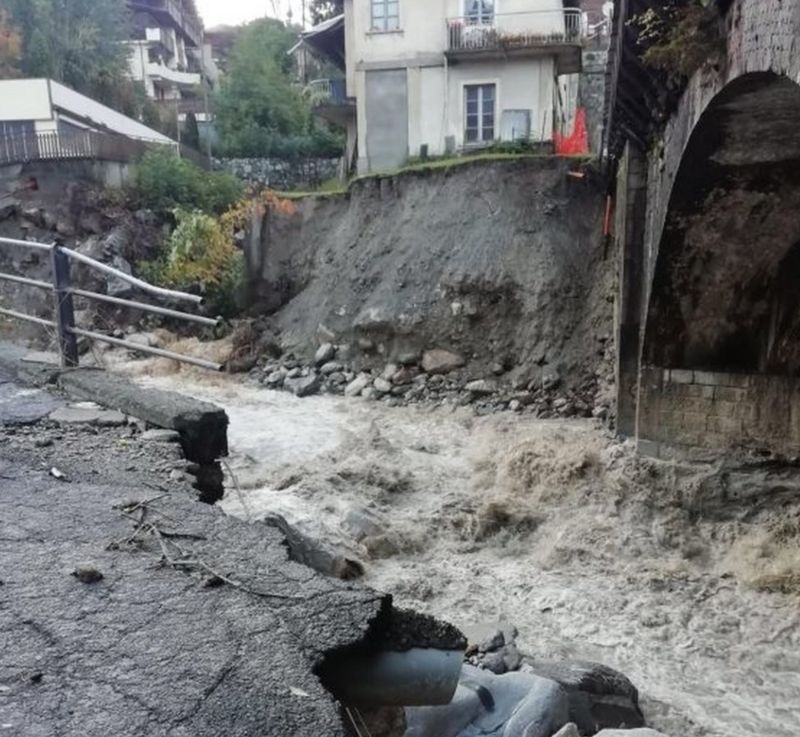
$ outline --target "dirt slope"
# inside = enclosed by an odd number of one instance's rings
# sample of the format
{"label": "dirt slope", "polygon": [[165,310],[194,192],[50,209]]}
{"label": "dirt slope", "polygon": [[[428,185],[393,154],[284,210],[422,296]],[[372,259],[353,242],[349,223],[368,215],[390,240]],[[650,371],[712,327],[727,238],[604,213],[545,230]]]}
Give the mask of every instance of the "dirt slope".
{"label": "dirt slope", "polygon": [[508,377],[520,381],[554,373],[569,381],[595,371],[611,331],[611,261],[604,259],[602,232],[603,196],[594,176],[573,159],[539,158],[514,161],[479,162],[461,167],[358,180],[344,196],[307,198],[298,202],[294,214],[270,214],[248,249],[250,289],[260,311],[272,313],[284,347],[306,355],[323,339],[332,339],[375,351],[371,361],[376,363],[434,347],[462,352],[478,375],[494,362],[514,371]]}

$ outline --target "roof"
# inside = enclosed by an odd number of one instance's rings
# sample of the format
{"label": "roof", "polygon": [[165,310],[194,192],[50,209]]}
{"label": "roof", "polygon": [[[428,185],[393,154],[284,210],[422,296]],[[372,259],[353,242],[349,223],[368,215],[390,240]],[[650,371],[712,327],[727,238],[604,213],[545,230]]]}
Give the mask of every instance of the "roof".
{"label": "roof", "polygon": [[345,31],[344,14],[340,14],[319,24],[308,30],[300,33],[298,43],[289,50],[290,54],[295,52],[300,48],[304,46],[329,59],[341,69],[345,69]]}
{"label": "roof", "polygon": [[161,133],[121,113],[58,82],[43,78],[0,80],[0,121],[52,121],[57,113],[67,117],[70,121],[89,128],[111,132],[135,139],[167,144],[176,142]]}

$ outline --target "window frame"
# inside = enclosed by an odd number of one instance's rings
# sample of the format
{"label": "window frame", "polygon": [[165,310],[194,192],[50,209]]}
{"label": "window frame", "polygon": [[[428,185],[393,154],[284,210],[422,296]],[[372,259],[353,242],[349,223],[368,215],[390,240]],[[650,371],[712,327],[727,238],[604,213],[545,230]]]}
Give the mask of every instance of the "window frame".
{"label": "window frame", "polygon": [[[482,10],[480,10],[477,17],[473,19],[468,10],[469,5],[476,1],[474,0],[462,0],[461,10],[461,14],[465,24],[473,26],[494,26],[496,23],[496,19],[498,12],[498,0],[491,0],[492,4],[491,19],[484,19]],[[481,3],[485,0],[476,0]]]}
{"label": "window frame", "polygon": [[[400,0],[370,0],[370,22],[369,33],[375,34],[386,33],[395,33],[401,31],[400,18]],[[389,6],[394,3],[397,7],[397,11],[396,15],[389,15]],[[380,18],[376,17],[375,8],[380,6],[382,14]],[[390,19],[395,20],[396,24],[394,27],[389,27]]]}
{"label": "window frame", "polygon": [[[462,124],[463,146],[471,148],[487,146],[498,140],[498,116],[500,88],[499,80],[495,79],[489,80],[470,80],[462,83]],[[468,124],[468,92],[470,88],[478,88],[478,123],[476,140],[468,140],[468,131],[471,129]],[[484,103],[485,103],[483,90],[488,87],[493,87],[492,126],[492,137],[488,139],[484,138],[486,127],[484,123]]]}

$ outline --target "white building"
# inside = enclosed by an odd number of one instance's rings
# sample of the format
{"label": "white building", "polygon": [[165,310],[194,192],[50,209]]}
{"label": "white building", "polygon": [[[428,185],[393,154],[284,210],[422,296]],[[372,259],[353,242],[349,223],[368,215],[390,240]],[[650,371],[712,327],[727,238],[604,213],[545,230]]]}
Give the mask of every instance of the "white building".
{"label": "white building", "polygon": [[68,142],[71,136],[94,132],[111,134],[149,143],[176,145],[173,140],[153,129],[59,83],[46,79],[16,79],[12,80],[0,80],[0,159],[6,147],[19,144],[29,146],[48,145],[55,140],[55,133]]}
{"label": "white building", "polygon": [[204,42],[204,30],[193,0],[126,0],[132,14],[131,51],[129,63],[132,78],[142,84],[148,97],[156,101],[179,109],[181,114],[189,112],[200,114],[204,113],[203,84],[214,85],[218,78],[218,71],[213,61],[210,47]]}
{"label": "white building", "polygon": [[[575,78],[559,81],[559,77],[580,73],[583,25],[580,9],[565,8],[562,0],[345,0],[345,15],[303,34],[304,43],[334,60],[344,57],[344,82],[318,83],[320,114],[345,126],[348,132],[348,156],[359,172],[391,169],[424,152],[432,156],[481,148],[498,141],[524,140],[546,143],[553,141],[555,131],[568,127],[574,114]],[[344,55],[337,46],[344,42]]]}

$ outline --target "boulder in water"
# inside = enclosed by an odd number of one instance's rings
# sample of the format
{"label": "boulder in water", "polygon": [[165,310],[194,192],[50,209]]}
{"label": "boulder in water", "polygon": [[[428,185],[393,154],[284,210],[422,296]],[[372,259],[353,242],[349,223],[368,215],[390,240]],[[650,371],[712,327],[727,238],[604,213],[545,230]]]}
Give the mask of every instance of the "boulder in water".
{"label": "boulder in water", "polygon": [[525,664],[528,672],[556,681],[569,693],[570,719],[576,723],[583,734],[593,734],[603,728],[636,728],[644,726],[644,719],[639,706],[637,689],[625,675],[605,665],[587,661],[538,661],[526,659]]}

